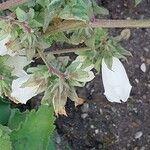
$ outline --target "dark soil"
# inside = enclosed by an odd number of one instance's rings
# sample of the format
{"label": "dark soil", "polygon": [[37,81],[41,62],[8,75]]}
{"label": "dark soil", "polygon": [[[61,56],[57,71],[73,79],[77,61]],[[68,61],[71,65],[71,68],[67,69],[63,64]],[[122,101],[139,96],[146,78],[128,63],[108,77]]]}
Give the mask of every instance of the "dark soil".
{"label": "dark soil", "polygon": [[[75,108],[72,102],[68,101],[66,106],[68,117],[60,116],[56,121],[56,123],[58,134],[56,137],[56,141],[58,145],[58,149],[63,150],[71,149],[74,150],[150,150],[150,29],[131,29],[131,34],[130,38],[126,41],[122,42],[122,45],[133,54],[133,57],[128,58],[128,63],[123,62],[125,66],[130,80],[133,87],[129,100],[125,103],[118,104],[116,103],[111,103],[105,98],[103,94],[104,90],[102,84],[101,78],[101,74],[96,76],[96,77],[93,81],[88,83],[84,88],[78,89],[78,92],[81,97],[86,99],[86,102],[81,106]],[[108,18],[115,19],[150,19],[150,0],[143,0],[135,9],[134,6],[133,0],[97,0],[97,2],[107,8],[110,12]],[[111,29],[109,34],[116,36],[121,32],[121,29]],[[140,67],[144,63],[146,66],[146,72],[143,72]]]}

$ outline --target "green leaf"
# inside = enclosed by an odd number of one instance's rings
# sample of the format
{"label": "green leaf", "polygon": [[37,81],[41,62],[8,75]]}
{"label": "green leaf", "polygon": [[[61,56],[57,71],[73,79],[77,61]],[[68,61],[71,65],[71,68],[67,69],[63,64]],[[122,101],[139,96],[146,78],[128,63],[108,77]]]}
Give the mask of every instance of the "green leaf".
{"label": "green leaf", "polygon": [[78,61],[78,62],[71,63],[67,68],[67,70],[66,68],[67,72],[71,73],[72,72],[76,71],[77,67],[79,66],[81,62]]}
{"label": "green leaf", "polygon": [[89,10],[90,6],[89,8],[90,2],[87,0],[88,1],[80,0],[75,0],[76,2],[76,3],[74,2],[73,6],[70,1],[70,6],[69,4],[65,6],[63,10],[60,12],[59,17],[63,19],[70,20],[75,20],[88,21],[90,18],[89,14]]}
{"label": "green leaf", "polygon": [[45,8],[44,13],[44,20],[43,31],[45,32],[49,25],[49,24],[52,20],[55,15],[56,15],[54,11],[51,11],[47,8]]}
{"label": "green leaf", "polygon": [[75,80],[68,80],[69,84],[69,85],[79,87],[83,87],[85,84]]}
{"label": "green leaf", "polygon": [[51,107],[45,106],[41,106],[38,111],[33,110],[27,115],[25,120],[23,124],[21,124],[20,128],[17,130],[12,131],[11,135],[10,135],[12,143],[13,143],[13,149],[16,150],[46,150],[49,143],[49,138],[52,137],[52,136],[54,128],[53,122],[54,123],[53,109]]}
{"label": "green leaf", "polygon": [[97,59],[94,65],[94,67],[98,72],[99,74],[100,71],[102,60],[101,56],[99,59]]}
{"label": "green leaf", "polygon": [[96,0],[92,0],[93,4],[93,10],[95,15],[98,15],[96,14],[101,15],[108,15],[109,13],[109,11],[103,7],[99,6],[98,5],[95,1]]}
{"label": "green leaf", "polygon": [[56,147],[54,142],[52,138],[51,139],[50,137],[48,146],[47,150],[56,150]]}
{"label": "green leaf", "polygon": [[78,81],[82,81],[82,79],[84,79],[88,77],[88,72],[85,71],[81,69],[78,69],[77,71],[73,73],[73,77],[72,78]]}
{"label": "green leaf", "polygon": [[43,24],[34,19],[32,19],[29,24],[32,25],[30,26],[34,28],[38,27],[42,27],[43,25]]}
{"label": "green leaf", "polygon": [[0,32],[0,41],[7,37],[8,35],[9,34],[4,31],[2,29]]}
{"label": "green leaf", "polygon": [[26,12],[18,7],[16,10],[17,19],[20,21],[22,21],[22,22],[27,20],[28,18],[28,16]]}
{"label": "green leaf", "polygon": [[10,136],[9,135],[11,131],[8,127],[2,126],[0,123],[0,149],[3,150],[12,150],[12,145],[10,140]]}
{"label": "green leaf", "polygon": [[43,7],[48,6],[49,2],[49,0],[37,0],[35,1]]}
{"label": "green leaf", "polygon": [[33,19],[35,15],[35,13],[34,9],[30,8],[28,14],[31,20],[32,19]]}
{"label": "green leaf", "polygon": [[7,124],[11,111],[10,106],[10,104],[3,101],[5,100],[0,97],[0,124],[5,125]]}
{"label": "green leaf", "polygon": [[8,127],[13,130],[16,129],[18,129],[23,122],[25,121],[27,114],[29,114],[29,112],[28,111],[24,112],[21,112],[17,109],[13,109],[12,108],[11,113],[8,123]]}
{"label": "green leaf", "polygon": [[104,60],[107,66],[110,70],[112,69],[112,65],[113,61],[112,57],[104,57]]}

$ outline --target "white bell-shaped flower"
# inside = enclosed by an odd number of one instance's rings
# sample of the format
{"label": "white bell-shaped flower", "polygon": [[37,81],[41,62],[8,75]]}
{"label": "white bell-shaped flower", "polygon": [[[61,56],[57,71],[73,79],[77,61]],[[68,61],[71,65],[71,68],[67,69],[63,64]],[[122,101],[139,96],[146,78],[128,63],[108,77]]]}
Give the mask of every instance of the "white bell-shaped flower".
{"label": "white bell-shaped flower", "polygon": [[19,103],[26,104],[27,101],[38,94],[39,94],[40,90],[39,92],[39,86],[40,86],[39,84],[35,85],[35,83],[33,86],[23,87],[22,86],[24,83],[28,81],[31,76],[32,78],[32,75],[27,75],[23,76],[19,78],[18,77],[15,81],[14,79],[12,83],[12,88],[11,97],[12,101],[17,102],[15,103]]}
{"label": "white bell-shaped flower", "polygon": [[1,56],[8,55],[13,56],[16,54],[14,53],[9,49],[6,47],[6,45],[9,41],[10,39],[10,35],[8,35],[8,36],[0,41],[0,54]]}
{"label": "white bell-shaped flower", "polygon": [[131,86],[126,72],[124,67],[118,58],[113,57],[112,69],[110,70],[106,64],[103,58],[102,63],[102,78],[105,91],[104,95],[105,95],[107,99],[111,102],[116,102],[120,103],[121,101],[126,102],[129,97],[132,86]]}

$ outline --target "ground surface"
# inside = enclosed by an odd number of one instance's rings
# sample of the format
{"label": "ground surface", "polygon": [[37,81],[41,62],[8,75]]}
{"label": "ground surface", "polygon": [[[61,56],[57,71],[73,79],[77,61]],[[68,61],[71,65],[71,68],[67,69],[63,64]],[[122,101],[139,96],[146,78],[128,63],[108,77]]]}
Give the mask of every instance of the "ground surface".
{"label": "ground surface", "polygon": [[[93,81],[89,83],[83,88],[77,90],[80,96],[86,99],[86,103],[80,107],[74,108],[73,103],[69,101],[66,106],[68,117],[59,117],[56,121],[57,130],[59,134],[56,137],[56,141],[59,146],[60,150],[65,150],[70,149],[68,146],[69,144],[72,150],[150,150],[150,29],[132,29],[130,38],[126,41],[122,42],[122,45],[133,54],[133,57],[128,58],[128,64],[124,62],[129,78],[133,87],[132,90],[131,95],[128,102],[122,104],[110,103],[107,100],[103,95],[103,88],[101,80],[101,75],[96,76],[96,77]],[[115,19],[150,19],[150,0],[145,0],[135,8],[132,0],[97,0],[98,3],[106,7],[110,12],[108,18]],[[114,35],[118,35],[122,29],[114,29],[110,30],[110,34]],[[141,65],[146,67],[146,72],[141,71]]]}

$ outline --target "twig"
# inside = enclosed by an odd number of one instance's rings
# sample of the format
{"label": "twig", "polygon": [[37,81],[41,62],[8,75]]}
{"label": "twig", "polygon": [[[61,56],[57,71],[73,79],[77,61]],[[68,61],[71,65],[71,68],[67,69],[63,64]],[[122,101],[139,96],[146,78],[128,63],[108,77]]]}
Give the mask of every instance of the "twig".
{"label": "twig", "polygon": [[86,47],[82,47],[80,48],[76,48],[62,49],[57,49],[53,51],[49,51],[46,53],[56,54],[60,54],[69,53],[73,53],[77,51],[82,51],[91,50],[91,48]]}
{"label": "twig", "polygon": [[0,4],[0,10],[5,10],[15,6],[18,5],[22,4],[28,1],[29,0],[9,0]]}
{"label": "twig", "polygon": [[109,20],[101,19],[95,19],[94,21],[89,23],[89,26],[93,28],[150,28],[150,20],[111,20],[107,19]]}
{"label": "twig", "polygon": [[50,73],[51,73],[63,79],[67,78],[67,75],[61,72],[52,66],[51,66],[47,60],[47,59],[42,51],[38,49],[39,50],[37,50],[40,56],[47,67]]}

